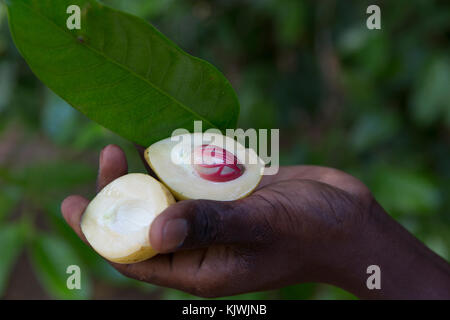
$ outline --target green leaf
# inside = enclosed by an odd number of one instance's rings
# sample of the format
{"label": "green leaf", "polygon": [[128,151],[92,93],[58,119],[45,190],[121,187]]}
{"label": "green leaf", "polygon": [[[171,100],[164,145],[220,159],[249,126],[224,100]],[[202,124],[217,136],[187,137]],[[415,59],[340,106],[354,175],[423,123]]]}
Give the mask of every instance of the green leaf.
{"label": "green leaf", "polygon": [[[31,245],[31,260],[38,279],[50,295],[59,299],[88,299],[91,295],[91,285],[86,268],[84,268],[82,262],[70,246],[61,238],[55,236],[44,234],[39,234],[35,236]],[[70,290],[67,286],[67,278],[72,275],[65,272],[70,265],[76,265],[80,267],[81,271],[81,290],[76,289]]]}
{"label": "green leaf", "polygon": [[80,128],[79,113],[68,105],[67,103],[49,90],[48,89],[47,99],[42,116],[42,124],[41,126],[44,132],[55,142],[61,144],[69,144],[76,136],[77,132]]}
{"label": "green leaf", "polygon": [[8,218],[14,209],[21,199],[21,190],[16,187],[8,185],[4,185],[0,183],[1,192],[0,195],[0,224],[4,220]]}
{"label": "green leaf", "polygon": [[24,235],[23,230],[19,224],[10,224],[5,226],[0,227],[0,242],[1,252],[0,275],[0,297],[3,296],[4,291],[8,282],[9,276],[13,266],[17,258],[23,247],[24,241]]}
{"label": "green leaf", "polygon": [[448,124],[450,125],[450,92],[448,89],[450,86],[450,60],[446,57],[436,57],[428,64],[424,74],[417,82],[415,91],[411,98],[411,109],[414,119],[418,124],[426,126],[443,118],[446,119]]}
{"label": "green leaf", "polygon": [[0,114],[10,102],[16,83],[16,64],[9,61],[0,62]]}
{"label": "green leaf", "polygon": [[162,291],[162,299],[167,300],[201,300],[203,299],[198,297],[178,290],[166,288]]}
{"label": "green leaf", "polygon": [[437,185],[426,175],[415,171],[402,168],[386,166],[380,166],[372,171],[373,176],[369,186],[373,192],[376,198],[387,211],[391,214],[398,216],[429,214],[437,211],[442,201]]}
{"label": "green leaf", "polygon": [[352,294],[340,288],[330,285],[322,284],[318,284],[317,286],[317,290],[318,292],[315,298],[317,299],[326,300],[336,299],[339,300],[356,300],[357,298]]}
{"label": "green leaf", "polygon": [[281,299],[287,299],[291,298],[303,300],[313,299],[316,288],[317,285],[312,283],[306,283],[304,284],[295,285],[284,287],[279,290],[279,294]]}
{"label": "green leaf", "polygon": [[378,144],[386,141],[390,141],[394,135],[398,132],[400,120],[398,115],[395,112],[383,110],[375,110],[362,115],[358,120],[350,136],[351,143],[354,149],[360,152],[369,150]]}
{"label": "green leaf", "polygon": [[57,161],[50,161],[48,162],[40,162],[36,163],[31,166],[15,171],[14,176],[18,183],[26,188],[29,192],[33,192],[42,196],[52,191],[58,192],[62,191],[67,192],[68,189],[87,184],[95,181],[96,173],[94,169],[82,163]]}
{"label": "green leaf", "polygon": [[[41,0],[37,1],[9,0],[7,4],[10,29],[17,47],[36,75],[57,94],[90,118],[127,139],[145,146],[171,135],[172,131],[178,128],[193,130],[193,120],[203,120],[203,129],[214,127],[222,130],[235,127],[239,112],[239,104],[235,93],[230,84],[220,72],[210,64],[186,53],[149,24],[139,18],[107,7],[93,0]],[[69,5],[77,5],[82,9],[81,30],[69,30],[66,26],[66,10]]]}
{"label": "green leaf", "polygon": [[293,45],[297,42],[304,31],[305,17],[307,11],[305,7],[305,3],[301,1],[281,0],[277,0],[270,3],[269,7],[274,13],[275,17],[275,26],[277,31],[277,35],[282,45]]}
{"label": "green leaf", "polygon": [[444,240],[440,237],[437,235],[429,235],[425,240],[425,244],[433,251],[438,254],[443,258],[448,261],[449,257],[449,251]]}

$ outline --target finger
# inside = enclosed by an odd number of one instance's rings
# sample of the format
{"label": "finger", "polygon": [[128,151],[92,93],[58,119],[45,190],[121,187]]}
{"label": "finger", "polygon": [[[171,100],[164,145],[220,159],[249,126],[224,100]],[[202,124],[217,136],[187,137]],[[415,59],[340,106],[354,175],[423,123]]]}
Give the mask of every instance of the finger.
{"label": "finger", "polygon": [[99,165],[99,170],[97,180],[97,192],[101,191],[108,184],[118,178],[128,173],[128,167],[127,160],[125,154],[119,146],[113,145],[108,145],[102,150],[100,154]]}
{"label": "finger", "polygon": [[173,252],[180,250],[189,249],[204,248],[216,244],[228,244],[249,242],[253,241],[252,235],[255,227],[252,220],[254,216],[239,201],[227,202],[204,200],[185,200],[172,205],[168,208],[155,219],[150,228],[150,243],[155,250],[162,253]]}
{"label": "finger", "polygon": [[157,285],[164,286],[176,286],[176,281],[181,281],[178,278],[176,273],[171,266],[172,262],[172,257],[169,255],[158,255],[150,259],[132,264],[121,264],[110,262],[111,265],[121,273],[126,276],[141,281],[143,281]]}
{"label": "finger", "polygon": [[89,201],[83,197],[77,195],[73,195],[68,197],[62,202],[61,207],[62,214],[64,218],[69,225],[84,242],[88,243],[82,232],[80,224],[82,216],[85,210],[89,203]]}
{"label": "finger", "polygon": [[277,175],[270,176],[260,184],[260,188],[264,187],[273,183],[293,179],[312,180],[324,183],[345,191],[351,194],[359,196],[371,194],[370,190],[360,181],[354,177],[346,173],[336,169],[318,166],[312,166],[304,165],[306,166],[281,167]]}
{"label": "finger", "polygon": [[371,194],[370,190],[360,181],[354,177],[342,171],[336,169],[317,166],[300,166],[300,178],[313,180],[328,184],[332,186],[345,191],[351,194],[359,196],[366,196]]}

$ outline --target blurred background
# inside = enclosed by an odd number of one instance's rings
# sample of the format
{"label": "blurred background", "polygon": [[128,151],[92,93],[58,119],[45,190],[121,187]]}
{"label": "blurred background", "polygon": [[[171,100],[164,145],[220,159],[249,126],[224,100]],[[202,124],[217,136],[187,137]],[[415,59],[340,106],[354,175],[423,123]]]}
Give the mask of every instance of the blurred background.
{"label": "blurred background", "polygon": [[[450,253],[450,1],[441,0],[406,0],[384,1],[340,0],[305,1],[299,0],[104,0],[107,4],[145,18],[189,53],[212,62],[230,79],[241,100],[240,128],[279,128],[281,137],[281,164],[312,164],[336,167],[357,176],[371,188],[375,196],[391,215],[433,250],[449,261]],[[144,168],[131,144],[86,118],[57,97],[36,79],[18,53],[10,38],[4,4],[0,2],[0,297],[8,299],[162,299],[195,298],[187,294],[130,280],[120,275],[82,243],[62,220],[58,206],[65,196],[74,192],[93,198],[99,150],[108,143],[116,143],[125,150],[130,160],[130,171],[143,172]],[[335,287],[319,284],[301,284],[274,291],[246,294],[235,298],[272,299],[353,299],[352,295]],[[66,267],[73,264],[82,266],[82,290],[69,291],[66,287]],[[366,29],[366,9],[371,3],[381,6],[382,31]]]}

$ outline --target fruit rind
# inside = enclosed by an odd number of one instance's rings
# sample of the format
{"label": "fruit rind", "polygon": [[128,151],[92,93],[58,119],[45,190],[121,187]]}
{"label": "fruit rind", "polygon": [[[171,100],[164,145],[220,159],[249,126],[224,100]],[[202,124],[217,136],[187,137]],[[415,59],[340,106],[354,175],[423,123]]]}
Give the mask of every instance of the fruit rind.
{"label": "fruit rind", "polygon": [[[252,149],[247,149],[237,142],[230,138],[217,134],[208,134],[214,137],[212,144],[221,147],[234,143],[241,155],[244,154],[244,158],[248,158],[252,159],[251,164],[246,163],[245,159],[238,160],[246,166],[242,176],[234,180],[223,182],[213,182],[195,177],[195,168],[191,165],[179,165],[173,164],[169,155],[179,142],[173,140],[181,141],[186,136],[191,136],[194,142],[197,135],[201,136],[201,133],[196,133],[178,136],[178,139],[167,138],[152,145],[145,150],[144,155],[146,161],[164,185],[171,191],[175,198],[179,200],[194,199],[204,199],[226,201],[230,201],[240,199],[246,197],[257,187],[261,180],[264,169],[264,163]],[[204,138],[200,138],[198,141],[202,142]],[[225,143],[215,143],[223,140]]]}
{"label": "fruit rind", "polygon": [[147,260],[153,257],[159,253],[149,246],[147,247],[141,247],[141,249],[128,256],[120,258],[114,258],[108,259],[112,262],[118,263],[121,264],[129,264],[136,263]]}

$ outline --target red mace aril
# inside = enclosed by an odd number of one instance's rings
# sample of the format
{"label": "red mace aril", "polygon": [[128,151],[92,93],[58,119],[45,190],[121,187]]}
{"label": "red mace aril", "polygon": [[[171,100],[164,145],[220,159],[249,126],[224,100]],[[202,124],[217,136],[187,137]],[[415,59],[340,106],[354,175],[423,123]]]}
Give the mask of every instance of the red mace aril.
{"label": "red mace aril", "polygon": [[200,177],[206,180],[214,182],[227,182],[238,178],[243,174],[245,167],[239,163],[237,157],[230,152],[217,146],[204,144],[195,148],[194,153],[193,166]]}

